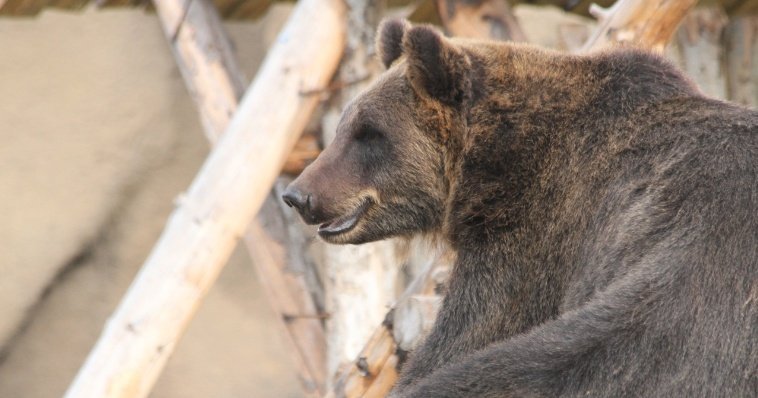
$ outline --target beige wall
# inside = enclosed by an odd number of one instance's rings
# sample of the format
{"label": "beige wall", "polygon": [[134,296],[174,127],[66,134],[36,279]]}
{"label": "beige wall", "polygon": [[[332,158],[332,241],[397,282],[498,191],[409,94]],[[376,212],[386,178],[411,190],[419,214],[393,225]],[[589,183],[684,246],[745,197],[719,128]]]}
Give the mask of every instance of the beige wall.
{"label": "beige wall", "polygon": [[[155,241],[172,206],[172,199],[187,187],[208,151],[193,105],[184,88],[155,16],[134,10],[87,11],[83,13],[46,12],[36,19],[0,19],[0,207],[5,219],[0,232],[0,332],[0,397],[60,397],[97,337],[106,318],[113,309]],[[204,303],[155,389],[153,397],[298,397],[298,387],[257,282],[244,253],[237,253]],[[278,8],[266,22],[228,25],[247,76],[252,76],[262,54],[263,43],[272,38],[287,12]]]}

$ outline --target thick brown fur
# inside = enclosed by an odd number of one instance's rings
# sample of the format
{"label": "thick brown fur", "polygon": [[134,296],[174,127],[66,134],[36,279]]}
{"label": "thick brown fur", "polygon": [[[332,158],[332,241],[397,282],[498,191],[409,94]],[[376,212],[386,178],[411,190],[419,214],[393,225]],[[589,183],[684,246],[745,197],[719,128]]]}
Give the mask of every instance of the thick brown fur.
{"label": "thick brown fur", "polygon": [[457,256],[444,304],[432,332],[407,361],[393,395],[400,397],[673,397],[749,397],[758,395],[758,112],[705,97],[675,67],[658,56],[635,50],[616,50],[584,56],[566,55],[522,45],[445,39],[431,28],[390,21],[380,35],[379,51],[389,70],[347,108],[333,145],[290,186],[302,214],[311,223],[329,222],[347,213],[360,215],[349,231],[323,237],[334,243],[360,243],[389,237],[438,232],[445,236]]}

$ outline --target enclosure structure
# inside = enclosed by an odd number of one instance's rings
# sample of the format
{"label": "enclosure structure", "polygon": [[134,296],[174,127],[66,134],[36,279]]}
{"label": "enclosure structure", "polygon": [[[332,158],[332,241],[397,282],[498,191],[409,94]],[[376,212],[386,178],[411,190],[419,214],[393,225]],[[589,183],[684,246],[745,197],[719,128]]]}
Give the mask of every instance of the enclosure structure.
{"label": "enclosure structure", "polygon": [[[71,388],[67,396],[146,396],[195,309],[229,255],[237,239],[242,236],[277,314],[306,395],[383,396],[394,381],[403,350],[414,342],[433,318],[438,299],[435,287],[444,283],[445,254],[432,258],[417,253],[404,279],[398,271],[402,251],[419,252],[420,248],[403,248],[394,243],[382,243],[364,248],[323,248],[325,261],[318,265],[303,248],[309,231],[300,229],[280,211],[276,193],[267,195],[284,164],[293,173],[317,153],[312,133],[295,142],[306,126],[322,122],[325,142],[343,105],[379,71],[372,57],[372,34],[385,9],[379,2],[301,1],[250,89],[243,86],[232,50],[219,23],[219,14],[243,17],[265,9],[266,3],[210,4],[201,0],[156,1],[154,5],[188,88],[195,101],[208,138],[217,147],[186,194],[177,199],[177,207],[159,242]],[[685,22],[676,39],[686,69],[695,73],[701,85],[723,89],[731,98],[755,106],[755,17],[735,17],[727,31],[727,61],[724,71],[720,62],[698,56],[721,46],[721,34],[727,23],[719,9],[697,10],[686,16],[693,2],[622,1],[610,9],[591,8],[601,25],[596,29],[566,31],[566,48],[582,52],[603,41],[627,41],[662,50],[683,17]],[[441,1],[435,6],[422,1],[394,10],[417,20],[437,20],[452,34],[503,39],[527,40],[506,2],[483,1],[473,6],[453,1]],[[4,13],[32,13],[48,4],[8,0],[0,9]],[[355,361],[345,361],[346,346],[367,345]],[[752,9],[753,3],[745,1],[724,4],[739,15]],[[363,319],[365,313],[379,314],[385,323]],[[395,302],[395,309],[384,316],[387,302]],[[248,224],[263,205],[269,208]],[[56,4],[52,6],[76,7],[83,3]],[[398,289],[407,291],[399,296],[392,296]],[[359,262],[369,267],[349,267]]]}

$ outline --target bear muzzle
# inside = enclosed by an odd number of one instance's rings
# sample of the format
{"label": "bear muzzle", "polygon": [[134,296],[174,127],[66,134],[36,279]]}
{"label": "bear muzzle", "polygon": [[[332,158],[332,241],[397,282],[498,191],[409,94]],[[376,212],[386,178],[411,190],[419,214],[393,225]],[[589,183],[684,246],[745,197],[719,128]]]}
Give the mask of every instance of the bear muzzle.
{"label": "bear muzzle", "polygon": [[310,225],[319,224],[318,233],[323,237],[329,237],[338,235],[352,230],[361,218],[371,206],[373,202],[369,196],[360,201],[360,204],[350,211],[338,216],[329,216],[321,209],[316,204],[317,200],[313,194],[303,192],[293,183],[288,186],[282,196],[282,200],[289,206],[297,210],[304,222]]}

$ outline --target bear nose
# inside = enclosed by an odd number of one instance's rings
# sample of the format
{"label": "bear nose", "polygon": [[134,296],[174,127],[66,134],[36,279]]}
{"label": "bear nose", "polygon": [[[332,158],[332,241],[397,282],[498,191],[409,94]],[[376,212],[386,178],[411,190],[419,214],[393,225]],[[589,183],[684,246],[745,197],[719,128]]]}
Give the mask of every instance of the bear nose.
{"label": "bear nose", "polygon": [[311,200],[311,194],[305,194],[290,185],[285,191],[282,196],[283,201],[289,206],[295,208],[300,214],[304,219],[308,220],[310,216]]}

